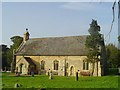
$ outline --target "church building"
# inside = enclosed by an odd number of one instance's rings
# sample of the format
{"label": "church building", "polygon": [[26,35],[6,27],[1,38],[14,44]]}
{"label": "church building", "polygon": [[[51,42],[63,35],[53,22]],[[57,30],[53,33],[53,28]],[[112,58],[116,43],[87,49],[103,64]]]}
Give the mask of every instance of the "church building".
{"label": "church building", "polygon": [[[24,34],[23,41],[19,47],[16,51],[14,55],[15,57],[15,64],[16,70],[22,74],[30,74],[32,71],[37,74],[43,74],[48,75],[48,71],[49,73],[51,70],[53,75],[64,76],[75,76],[75,73],[78,72],[80,77],[81,76],[82,76],[81,72],[88,73],[90,73],[92,69],[91,63],[86,61],[88,52],[88,50],[85,46],[85,43],[87,35],[77,36],[56,37],[40,38],[31,38],[29,37],[30,35],[27,29],[26,28],[26,32]],[[96,61],[93,75],[96,76],[98,76],[105,75],[106,69],[106,59],[105,46],[100,46],[100,53],[101,53],[99,57],[100,59],[101,60],[97,62]],[[104,40],[103,41],[104,43]]]}

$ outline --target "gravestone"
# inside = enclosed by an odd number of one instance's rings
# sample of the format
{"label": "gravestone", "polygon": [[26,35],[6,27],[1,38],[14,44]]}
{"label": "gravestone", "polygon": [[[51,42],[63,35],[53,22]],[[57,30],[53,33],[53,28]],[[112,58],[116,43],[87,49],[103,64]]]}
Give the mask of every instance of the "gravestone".
{"label": "gravestone", "polygon": [[5,68],[5,73],[6,71],[6,66]]}
{"label": "gravestone", "polygon": [[49,75],[49,79],[52,79],[52,71],[50,71]]}
{"label": "gravestone", "polygon": [[18,88],[19,87],[18,83],[15,83],[14,88]]}
{"label": "gravestone", "polygon": [[32,70],[31,74],[33,78],[34,76],[34,72]]}
{"label": "gravestone", "polygon": [[18,80],[16,80],[16,82],[14,86],[14,88],[18,88],[19,86],[18,82],[17,84]]}
{"label": "gravestone", "polygon": [[19,73],[18,71],[17,76],[20,76],[20,72]]}
{"label": "gravestone", "polygon": [[18,70],[16,68],[15,70],[15,74],[18,74]]}
{"label": "gravestone", "polygon": [[39,69],[38,74],[41,75],[41,71]]}

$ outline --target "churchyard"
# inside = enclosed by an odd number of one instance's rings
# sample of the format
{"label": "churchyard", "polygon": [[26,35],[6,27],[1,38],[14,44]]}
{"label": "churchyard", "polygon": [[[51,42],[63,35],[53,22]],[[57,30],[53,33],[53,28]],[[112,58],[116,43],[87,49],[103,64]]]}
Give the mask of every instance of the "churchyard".
{"label": "churchyard", "polygon": [[31,75],[17,76],[13,75],[15,74],[9,73],[2,73],[2,88],[14,88],[16,83],[17,83],[19,87],[17,88],[118,88],[118,84],[119,82],[118,80],[119,76],[117,75],[113,75],[98,77],[87,76],[79,77],[78,81],[75,80],[75,77],[71,77],[59,76],[51,76],[54,78],[50,80],[49,77],[50,76],[44,75],[34,75],[34,77],[32,77]]}

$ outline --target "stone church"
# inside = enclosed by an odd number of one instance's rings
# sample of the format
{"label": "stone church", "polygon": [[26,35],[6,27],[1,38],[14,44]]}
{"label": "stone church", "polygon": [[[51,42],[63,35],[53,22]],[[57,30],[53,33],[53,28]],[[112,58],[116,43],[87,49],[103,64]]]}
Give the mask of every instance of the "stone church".
{"label": "stone church", "polygon": [[[16,51],[14,55],[15,57],[15,64],[16,70],[22,74],[30,74],[32,71],[37,74],[43,74],[47,75],[49,71],[53,71],[52,72],[53,75],[66,76],[75,76],[75,73],[78,72],[79,74],[79,76],[81,76],[80,72],[91,72],[91,63],[86,61],[87,56],[88,52],[87,48],[85,47],[85,43],[87,35],[80,36],[76,36],[58,37],[40,38],[29,38],[30,35],[27,29],[26,28],[26,32],[24,34],[23,41],[22,43]],[[101,51],[100,60],[99,62],[95,63],[95,67],[93,75],[96,76],[98,76],[105,75],[106,69],[106,59],[105,54],[106,56],[105,50],[105,46],[101,46],[100,51]],[[104,43],[104,40],[103,41]]]}

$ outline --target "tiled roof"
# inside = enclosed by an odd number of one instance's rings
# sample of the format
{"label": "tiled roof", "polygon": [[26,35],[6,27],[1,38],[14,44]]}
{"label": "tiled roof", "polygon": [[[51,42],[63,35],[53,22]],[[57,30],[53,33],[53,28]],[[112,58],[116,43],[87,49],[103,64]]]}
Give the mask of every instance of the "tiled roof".
{"label": "tiled roof", "polygon": [[64,55],[62,56],[67,55],[73,56],[76,55],[87,55],[87,50],[85,46],[85,43],[87,35],[83,35],[85,36],[75,36],[61,37],[57,37],[41,38],[33,38],[29,39],[26,43],[21,46],[16,53],[16,55]]}

